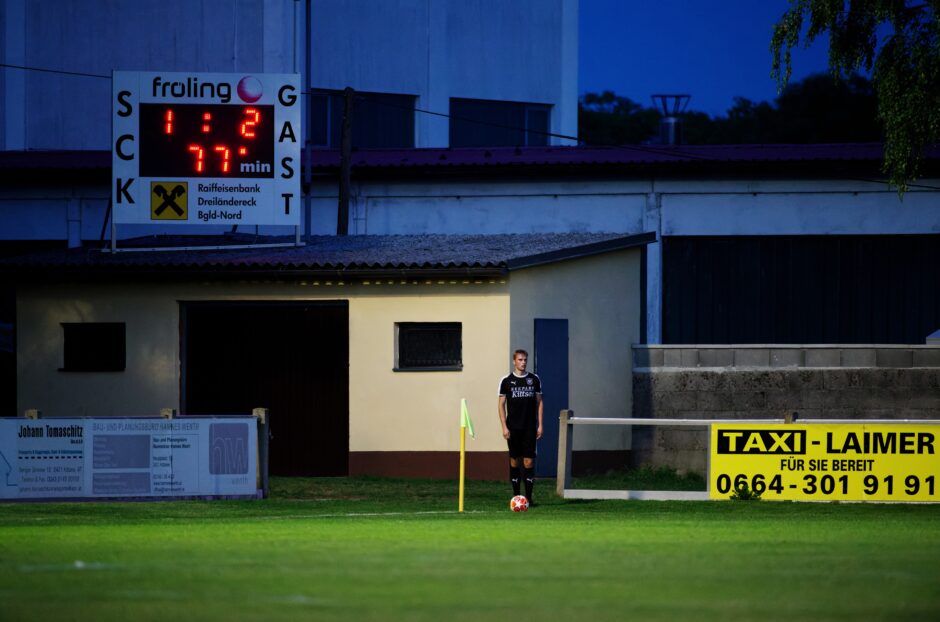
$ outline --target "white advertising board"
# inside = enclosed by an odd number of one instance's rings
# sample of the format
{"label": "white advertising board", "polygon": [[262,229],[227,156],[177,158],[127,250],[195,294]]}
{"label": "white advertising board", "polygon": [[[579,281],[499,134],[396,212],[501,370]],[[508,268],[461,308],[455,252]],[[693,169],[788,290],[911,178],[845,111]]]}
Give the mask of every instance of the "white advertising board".
{"label": "white advertising board", "polygon": [[257,419],[248,416],[217,418],[82,418],[40,419],[0,418],[0,499],[142,498],[208,496],[257,496]]}
{"label": "white advertising board", "polygon": [[154,72],[115,72],[112,81],[112,209],[114,224],[300,225],[300,80],[298,74],[254,74]]}

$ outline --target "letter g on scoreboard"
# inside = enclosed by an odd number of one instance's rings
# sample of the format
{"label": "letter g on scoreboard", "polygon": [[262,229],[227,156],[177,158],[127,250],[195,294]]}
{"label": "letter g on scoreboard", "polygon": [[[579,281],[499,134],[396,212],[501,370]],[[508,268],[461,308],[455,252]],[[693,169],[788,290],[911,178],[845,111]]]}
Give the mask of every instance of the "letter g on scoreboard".
{"label": "letter g on scoreboard", "polygon": [[801,455],[806,454],[806,430],[783,431],[744,429],[718,429],[717,434],[716,454],[770,454]]}

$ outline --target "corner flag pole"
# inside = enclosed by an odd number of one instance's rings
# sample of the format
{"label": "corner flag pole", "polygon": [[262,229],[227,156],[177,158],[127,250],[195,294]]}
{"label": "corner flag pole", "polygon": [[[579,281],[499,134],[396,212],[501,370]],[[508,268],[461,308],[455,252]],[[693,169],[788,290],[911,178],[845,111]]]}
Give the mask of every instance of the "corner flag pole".
{"label": "corner flag pole", "polygon": [[460,450],[459,473],[459,491],[458,512],[464,512],[465,472],[465,456],[466,434],[466,427],[461,424],[460,431]]}
{"label": "corner flag pole", "polygon": [[460,442],[459,481],[458,512],[464,512],[465,474],[465,459],[466,433],[468,429],[471,437],[475,439],[473,424],[469,414],[466,400],[464,397],[461,401]]}

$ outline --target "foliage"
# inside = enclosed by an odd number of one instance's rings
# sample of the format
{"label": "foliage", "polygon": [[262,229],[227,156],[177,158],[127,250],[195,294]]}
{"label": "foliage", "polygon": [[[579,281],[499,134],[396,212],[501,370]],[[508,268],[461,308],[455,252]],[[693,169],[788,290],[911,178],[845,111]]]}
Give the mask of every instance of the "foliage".
{"label": "foliage", "polygon": [[618,490],[650,490],[673,491],[707,491],[707,484],[704,478],[696,473],[688,473],[680,474],[674,469],[667,467],[652,468],[648,467],[635,469],[610,471],[604,474],[589,474],[574,478],[571,487],[579,489]]}
{"label": "foliage", "polygon": [[761,500],[761,494],[752,489],[750,489],[747,483],[742,483],[738,486],[737,486],[730,496],[730,500],[747,501],[757,501]]}
{"label": "foliage", "polygon": [[582,96],[579,105],[579,135],[582,141],[594,145],[609,145],[638,144],[644,142],[657,133],[661,115],[657,110],[643,106],[625,97],[618,96],[610,90],[600,94],[588,93]]}
{"label": "foliage", "polygon": [[830,68],[836,78],[843,79],[862,69],[871,71],[879,117],[884,125],[885,141],[884,171],[902,194],[910,181],[917,178],[926,146],[940,141],[940,0],[791,0],[790,7],[775,26],[771,42],[773,57],[772,74],[781,86],[787,85],[792,69],[791,50],[802,43],[807,45],[828,32]]}
{"label": "foliage", "polygon": [[[815,74],[787,86],[773,103],[752,101],[742,97],[736,97],[726,115],[713,117],[703,112],[690,111],[683,115],[683,142],[689,144],[825,143],[830,142],[871,142],[882,140],[882,130],[877,118],[876,101],[871,82],[862,76],[854,75],[842,81],[836,81],[826,74]],[[580,107],[579,132],[582,142],[595,145],[617,145],[655,142],[662,113],[652,107],[645,108],[627,98],[606,91],[600,95],[589,93],[582,97]]]}

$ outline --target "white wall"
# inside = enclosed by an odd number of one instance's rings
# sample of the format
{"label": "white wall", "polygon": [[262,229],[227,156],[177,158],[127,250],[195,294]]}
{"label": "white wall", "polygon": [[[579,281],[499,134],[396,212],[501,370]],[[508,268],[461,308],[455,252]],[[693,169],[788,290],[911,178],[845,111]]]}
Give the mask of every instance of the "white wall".
{"label": "white wall", "polygon": [[[419,108],[448,114],[450,97],[468,97],[549,104],[553,106],[551,131],[574,136],[577,132],[577,0],[312,0],[310,7],[310,58],[305,58],[306,21],[304,0],[0,0],[2,23],[0,61],[10,64],[91,75],[74,75],[0,68],[3,122],[0,126],[0,149],[110,149],[110,76],[113,69],[201,72],[298,72],[305,76],[308,59],[313,87],[341,89],[348,85],[360,90],[417,95]],[[448,119],[419,113],[416,118],[416,146],[448,146]]]}
{"label": "white wall", "polygon": [[[513,349],[522,348],[534,353],[534,318],[567,319],[569,335],[569,406],[580,417],[628,417],[632,411],[632,351],[629,345],[640,342],[640,314],[641,302],[640,279],[641,249],[629,249],[512,272],[510,280],[511,329],[510,336]],[[631,437],[629,427],[583,427],[576,434],[574,449],[629,450]],[[557,418],[559,413],[546,413],[545,417]]]}
{"label": "white wall", "polygon": [[90,75],[71,75],[3,68],[3,131],[1,149],[110,149],[112,70],[152,70],[206,72],[294,72],[303,55],[295,59],[295,22],[304,3],[287,0],[116,0],[0,0],[4,17],[2,56],[4,63]]}
{"label": "white wall", "polygon": [[[927,188],[912,188],[900,199],[896,191],[885,184],[863,181],[790,179],[775,181],[727,178],[659,180],[654,178],[630,180],[555,180],[547,177],[527,180],[456,180],[436,179],[432,182],[353,182],[350,211],[350,232],[365,234],[604,231],[631,233],[654,230],[664,235],[738,235],[907,234],[940,233],[940,192]],[[337,186],[332,182],[314,186],[313,230],[322,234],[336,231]],[[940,180],[920,180],[922,186],[940,186]]]}

